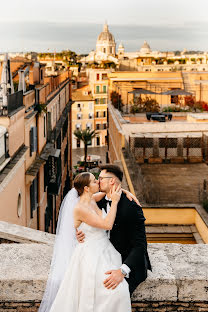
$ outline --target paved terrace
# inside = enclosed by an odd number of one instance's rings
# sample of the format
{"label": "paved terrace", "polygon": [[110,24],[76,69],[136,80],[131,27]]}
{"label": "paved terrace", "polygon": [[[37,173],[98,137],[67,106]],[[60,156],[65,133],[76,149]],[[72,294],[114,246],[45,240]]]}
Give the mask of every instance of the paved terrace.
{"label": "paved terrace", "polygon": [[[153,268],[153,272],[149,272],[148,279],[137,288],[132,297],[132,311],[144,311],[148,312],[157,311],[208,311],[208,245],[204,244],[192,245],[170,244],[149,244],[149,252]],[[42,297],[46,282],[53,248],[54,235],[44,233],[19,226],[9,224],[5,222],[0,222],[0,237],[11,244],[5,243],[0,244],[0,312],[12,312],[17,311],[26,312],[36,312]]]}

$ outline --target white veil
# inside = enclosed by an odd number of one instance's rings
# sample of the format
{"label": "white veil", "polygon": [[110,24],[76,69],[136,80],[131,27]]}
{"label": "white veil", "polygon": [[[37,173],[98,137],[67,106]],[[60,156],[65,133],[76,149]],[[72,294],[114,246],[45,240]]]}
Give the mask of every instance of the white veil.
{"label": "white veil", "polygon": [[75,206],[79,199],[78,193],[74,187],[67,193],[61,205],[56,232],[56,236],[53,253],[49,275],[42,301],[38,312],[49,312],[58,291],[61,281],[63,280],[64,274],[68,265],[74,249],[77,243],[76,237],[76,233],[73,220],[73,211]]}

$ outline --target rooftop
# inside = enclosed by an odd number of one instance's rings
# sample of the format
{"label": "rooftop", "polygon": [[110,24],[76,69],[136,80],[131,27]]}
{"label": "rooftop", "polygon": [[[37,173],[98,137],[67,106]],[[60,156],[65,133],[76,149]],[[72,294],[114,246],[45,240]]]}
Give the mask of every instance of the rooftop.
{"label": "rooftop", "polygon": [[72,92],[72,101],[93,101],[93,97],[89,90],[89,87],[87,86],[85,86]]}

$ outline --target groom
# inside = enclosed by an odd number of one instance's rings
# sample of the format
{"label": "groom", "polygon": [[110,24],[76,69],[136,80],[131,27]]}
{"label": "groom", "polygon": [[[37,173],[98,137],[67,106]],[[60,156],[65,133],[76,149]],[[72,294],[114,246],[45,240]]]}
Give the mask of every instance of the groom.
{"label": "groom", "polygon": [[[118,204],[116,218],[112,229],[109,234],[110,236],[110,240],[113,245],[121,255],[123,263],[121,267],[116,270],[111,270],[106,273],[108,276],[104,282],[104,286],[109,289],[113,289],[117,287],[120,282],[125,278],[129,285],[130,294],[132,294],[139,284],[145,280],[147,276],[147,269],[151,270],[151,266],[147,250],[147,245],[143,212],[141,207],[134,202],[129,200],[123,192],[121,198]],[[108,214],[110,207],[111,198],[110,200],[110,191],[114,185],[118,185],[122,183],[123,173],[119,167],[115,165],[108,164],[100,167],[101,171],[99,177],[100,191],[106,193],[105,197],[97,203],[98,207],[105,210]],[[77,239],[81,242],[84,237],[84,233],[80,232],[77,235]]]}

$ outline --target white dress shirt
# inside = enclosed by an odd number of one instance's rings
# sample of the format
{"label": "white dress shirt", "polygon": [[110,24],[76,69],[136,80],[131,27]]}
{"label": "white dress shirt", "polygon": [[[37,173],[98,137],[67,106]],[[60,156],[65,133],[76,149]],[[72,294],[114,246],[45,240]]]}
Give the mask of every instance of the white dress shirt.
{"label": "white dress shirt", "polygon": [[[131,270],[126,264],[122,264],[122,266],[120,267],[126,274],[126,276],[124,277],[129,278],[129,273],[130,275]],[[109,212],[111,207],[110,206],[109,201],[107,204],[107,208],[106,211],[108,215]],[[107,194],[105,197],[106,200],[111,201],[112,201],[111,199],[107,197]],[[108,237],[110,240],[110,231],[107,231]]]}

